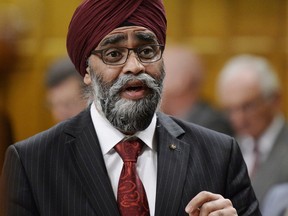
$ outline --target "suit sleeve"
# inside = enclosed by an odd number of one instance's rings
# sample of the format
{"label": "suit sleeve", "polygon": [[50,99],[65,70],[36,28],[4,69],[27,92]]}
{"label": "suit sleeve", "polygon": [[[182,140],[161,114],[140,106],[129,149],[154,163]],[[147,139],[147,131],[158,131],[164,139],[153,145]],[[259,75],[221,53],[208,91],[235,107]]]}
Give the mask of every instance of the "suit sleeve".
{"label": "suit sleeve", "polygon": [[234,139],[232,141],[232,147],[230,157],[230,162],[228,168],[228,175],[226,187],[226,193],[227,191],[226,197],[230,198],[232,202],[234,207],[238,210],[238,215],[252,216],[261,216],[258,206],[258,202],[254,193],[254,191],[251,185],[250,179],[248,175],[247,168],[245,163],[241,152],[238,145]]}
{"label": "suit sleeve", "polygon": [[3,189],[2,191],[5,213],[2,215],[12,216],[17,215],[34,216],[39,215],[37,212],[37,208],[34,199],[30,185],[20,158],[16,148],[12,144],[7,150],[4,164],[1,177],[1,184]]}

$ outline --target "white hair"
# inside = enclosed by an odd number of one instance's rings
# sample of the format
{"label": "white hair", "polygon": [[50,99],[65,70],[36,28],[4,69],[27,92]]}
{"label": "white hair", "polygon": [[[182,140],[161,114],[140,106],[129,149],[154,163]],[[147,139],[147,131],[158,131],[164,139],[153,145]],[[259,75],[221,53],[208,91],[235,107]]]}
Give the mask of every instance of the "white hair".
{"label": "white hair", "polygon": [[277,75],[269,62],[265,58],[253,55],[244,54],[246,55],[239,55],[230,59],[225,65],[219,75],[218,84],[218,89],[225,82],[231,78],[234,74],[247,72],[252,73],[256,76],[260,86],[260,90],[263,96],[268,98],[273,95],[280,90],[280,84],[279,79]]}

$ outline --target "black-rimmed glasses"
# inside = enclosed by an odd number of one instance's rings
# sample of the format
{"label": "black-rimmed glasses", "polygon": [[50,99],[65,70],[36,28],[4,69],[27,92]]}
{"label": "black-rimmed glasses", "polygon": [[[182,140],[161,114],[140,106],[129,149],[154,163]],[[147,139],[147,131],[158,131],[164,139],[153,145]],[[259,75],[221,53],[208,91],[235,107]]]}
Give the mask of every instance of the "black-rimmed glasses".
{"label": "black-rimmed glasses", "polygon": [[112,47],[100,50],[94,50],[90,53],[95,55],[100,54],[100,56],[103,62],[108,65],[120,65],[125,64],[129,56],[131,50],[135,51],[134,52],[137,56],[138,60],[143,63],[152,63],[157,61],[161,59],[164,48],[164,46],[162,45],[158,45],[150,44],[148,45],[144,45],[136,48],[118,47]]}

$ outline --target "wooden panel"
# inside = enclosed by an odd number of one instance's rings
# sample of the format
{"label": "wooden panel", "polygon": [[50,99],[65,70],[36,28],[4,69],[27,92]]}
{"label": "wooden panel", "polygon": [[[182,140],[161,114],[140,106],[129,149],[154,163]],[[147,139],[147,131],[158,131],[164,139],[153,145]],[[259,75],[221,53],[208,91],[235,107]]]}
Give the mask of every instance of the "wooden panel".
{"label": "wooden panel", "polygon": [[273,37],[277,36],[281,25],[283,20],[280,19],[284,9],[283,5],[284,1],[278,0],[273,1],[267,0],[242,0],[240,1],[231,1],[229,5],[230,5],[230,9],[227,11],[230,11],[230,27],[232,35],[248,35],[252,36],[257,35],[265,35]]}
{"label": "wooden panel", "polygon": [[185,6],[187,11],[182,14],[184,14],[183,19],[187,16],[187,24],[189,27],[187,32],[187,36],[194,37],[194,36],[199,37],[222,37],[226,35],[226,28],[227,24],[226,13],[227,8],[225,6],[225,0],[220,0],[216,1],[206,0],[201,1],[197,0],[193,0],[195,1],[191,1],[190,5]]}

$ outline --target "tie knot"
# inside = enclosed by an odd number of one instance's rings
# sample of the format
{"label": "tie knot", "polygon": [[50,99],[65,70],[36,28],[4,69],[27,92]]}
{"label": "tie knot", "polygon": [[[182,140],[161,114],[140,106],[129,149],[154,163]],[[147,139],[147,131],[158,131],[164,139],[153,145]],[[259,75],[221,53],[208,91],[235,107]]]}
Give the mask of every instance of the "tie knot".
{"label": "tie knot", "polygon": [[120,156],[124,162],[137,162],[137,159],[142,149],[143,145],[143,143],[138,139],[134,140],[129,140],[121,141],[117,144],[116,144],[114,148]]}

